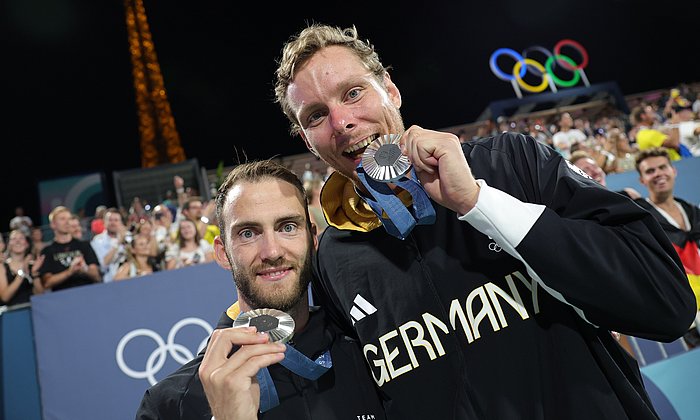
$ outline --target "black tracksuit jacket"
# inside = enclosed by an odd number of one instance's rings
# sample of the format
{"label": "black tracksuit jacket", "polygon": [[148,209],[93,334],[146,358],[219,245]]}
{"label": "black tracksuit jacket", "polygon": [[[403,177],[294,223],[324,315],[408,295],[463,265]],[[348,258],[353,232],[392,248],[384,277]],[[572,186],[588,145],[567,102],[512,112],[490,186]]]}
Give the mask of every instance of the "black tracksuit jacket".
{"label": "black tracksuit jacket", "polygon": [[567,162],[558,153],[529,136],[505,133],[463,144],[463,150],[475,178],[483,181],[477,206],[467,217],[478,217],[480,222],[460,221],[457,214],[435,203],[436,224],[416,226],[405,241],[390,236],[381,227],[365,233],[328,227],[321,237],[316,263],[315,296],[345,325],[347,332],[356,334],[384,399],[389,419],[528,419],[649,419],[657,416],[646,393],[636,361],[612,338],[609,330],[659,341],[673,341],[687,330],[695,315],[695,301],[679,258],[656,219],[629,198],[598,185]]}
{"label": "black tracksuit jacket", "polygon": [[[273,420],[279,419],[292,420],[331,420],[384,419],[382,405],[357,344],[346,337],[330,322],[323,310],[312,310],[307,326],[302,332],[295,333],[293,339],[295,348],[313,360],[330,348],[333,367],[315,381],[305,379],[294,374],[279,364],[268,367],[280,401],[278,406],[258,415],[258,419]],[[204,356],[204,350],[198,356],[148,389],[145,393],[136,415],[136,420],[211,420],[212,415],[198,375],[198,370]],[[216,328],[231,327],[233,322],[224,312]]]}

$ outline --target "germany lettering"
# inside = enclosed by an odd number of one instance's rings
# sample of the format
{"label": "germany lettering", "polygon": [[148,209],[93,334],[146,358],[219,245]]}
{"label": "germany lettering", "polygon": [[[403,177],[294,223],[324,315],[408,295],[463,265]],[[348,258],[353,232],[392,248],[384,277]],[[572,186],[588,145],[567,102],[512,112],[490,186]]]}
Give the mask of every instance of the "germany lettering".
{"label": "germany lettering", "polygon": [[[408,321],[378,337],[378,342],[364,344],[363,349],[364,356],[371,369],[375,382],[380,386],[421,366],[417,354],[423,353],[432,361],[446,354],[442,341],[445,336],[453,332],[463,334],[469,344],[480,339],[483,329],[490,329],[495,332],[508,327],[506,313],[511,314],[510,319],[526,320],[530,317],[516,283],[521,284],[530,294],[531,306],[535,314],[539,313],[537,295],[538,287],[535,281],[517,271],[505,276],[507,291],[491,282],[486,283],[472,290],[466,298],[451,300],[448,312],[449,320],[443,320],[428,312],[422,314],[421,319]],[[409,361],[402,364],[397,363],[397,358]]]}

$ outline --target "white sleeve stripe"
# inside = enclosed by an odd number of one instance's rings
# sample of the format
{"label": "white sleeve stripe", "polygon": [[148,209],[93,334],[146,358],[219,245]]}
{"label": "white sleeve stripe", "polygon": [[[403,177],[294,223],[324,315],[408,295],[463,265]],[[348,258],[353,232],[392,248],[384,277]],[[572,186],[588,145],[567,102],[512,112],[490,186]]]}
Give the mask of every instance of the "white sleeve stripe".
{"label": "white sleeve stripe", "polygon": [[488,186],[484,180],[477,180],[480,190],[477,205],[465,215],[461,216],[459,220],[467,222],[480,232],[489,236],[510,255],[524,263],[529,275],[551,295],[558,300],[572,307],[582,319],[594,326],[586,317],[583,311],[570,303],[557,291],[547,286],[537,274],[515,249],[545,210],[545,205],[526,203],[499,190]]}

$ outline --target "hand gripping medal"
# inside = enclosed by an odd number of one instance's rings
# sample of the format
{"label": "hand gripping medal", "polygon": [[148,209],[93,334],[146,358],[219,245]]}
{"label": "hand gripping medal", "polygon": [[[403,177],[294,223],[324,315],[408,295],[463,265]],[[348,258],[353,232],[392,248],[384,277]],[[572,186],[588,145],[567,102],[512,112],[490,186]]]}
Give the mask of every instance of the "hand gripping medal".
{"label": "hand gripping medal", "polygon": [[[369,193],[369,197],[363,197],[377,215],[388,233],[400,239],[405,239],[416,224],[432,224],[435,220],[435,212],[431,202],[425,190],[420,184],[411,164],[406,156],[402,154],[399,143],[401,134],[387,134],[379,137],[367,147],[357,168],[358,177]],[[412,204],[408,209],[387,183],[392,183],[406,190],[412,196]]]}
{"label": "hand gripping medal", "polygon": [[[239,314],[233,323],[233,327],[256,327],[258,332],[266,332],[271,342],[286,343],[285,358],[279,363],[289,370],[300,376],[310,380],[316,380],[333,366],[329,349],[313,360],[297,350],[288,343],[292,338],[295,326],[294,319],[287,313],[275,309],[261,308]],[[261,368],[256,375],[260,388],[260,404],[259,411],[262,413],[278,405],[279,400],[273,380],[267,368]]]}

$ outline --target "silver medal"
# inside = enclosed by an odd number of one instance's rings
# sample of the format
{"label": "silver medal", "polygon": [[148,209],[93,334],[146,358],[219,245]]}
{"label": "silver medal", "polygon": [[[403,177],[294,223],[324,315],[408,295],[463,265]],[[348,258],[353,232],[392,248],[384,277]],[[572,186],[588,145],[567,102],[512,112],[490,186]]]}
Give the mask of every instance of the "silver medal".
{"label": "silver medal", "polygon": [[245,312],[240,314],[233,323],[233,327],[248,327],[255,326],[258,332],[264,332],[268,333],[271,342],[285,343],[292,338],[295,326],[295,322],[291,316],[285,312],[274,309],[265,308],[261,308]]}
{"label": "silver medal", "polygon": [[392,182],[401,178],[411,169],[411,165],[407,157],[401,153],[399,144],[400,134],[388,134],[379,137],[368,146],[363,154],[362,161],[362,166],[368,176],[375,180],[382,182]]}

